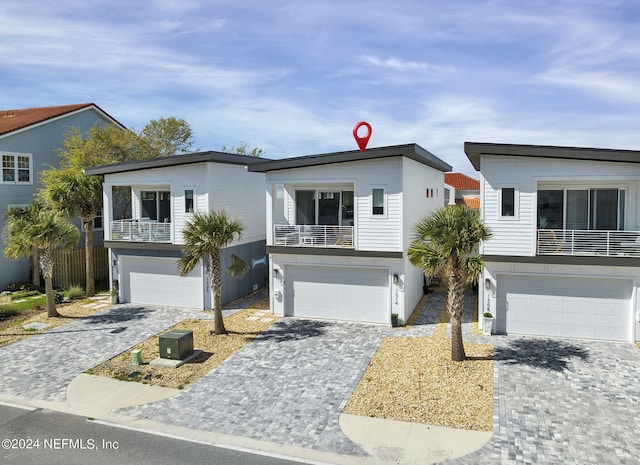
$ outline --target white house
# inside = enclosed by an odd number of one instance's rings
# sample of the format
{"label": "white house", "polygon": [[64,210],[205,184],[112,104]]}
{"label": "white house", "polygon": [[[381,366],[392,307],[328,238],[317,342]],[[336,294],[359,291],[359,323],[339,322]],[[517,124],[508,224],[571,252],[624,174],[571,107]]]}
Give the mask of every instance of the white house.
{"label": "white house", "polygon": [[482,245],[480,250],[486,265],[480,288],[480,313],[488,311],[496,315],[495,330],[501,333],[627,341],[640,341],[640,309],[637,297],[640,284],[640,151],[482,143],[466,142],[464,151],[481,176],[481,210],[484,221],[493,231],[493,237]]}
{"label": "white house", "polygon": [[265,286],[267,274],[267,260],[265,249],[264,173],[247,172],[247,165],[265,161],[254,157],[217,152],[202,152],[150,160],[131,162],[87,169],[86,174],[103,176],[105,247],[109,248],[111,264],[111,280],[119,289],[120,302],[151,304],[203,309],[212,307],[212,297],[206,271],[208,264],[205,260],[186,277],[181,277],[175,268],[184,242],[182,235],[183,228],[195,212],[206,213],[212,210],[226,209],[231,217],[239,218],[244,226],[243,236],[222,251],[222,263],[224,271],[231,262],[232,253],[241,258],[252,267],[242,279],[223,276],[222,303],[228,302]]}
{"label": "white house", "polygon": [[443,172],[451,170],[449,165],[416,144],[298,157],[251,165],[248,171],[266,173],[267,251],[270,255],[269,278],[272,311],[277,315],[390,324],[392,313],[396,313],[401,324],[407,320],[423,293],[423,274],[409,263],[406,252],[411,240],[412,226],[420,219],[443,205]]}

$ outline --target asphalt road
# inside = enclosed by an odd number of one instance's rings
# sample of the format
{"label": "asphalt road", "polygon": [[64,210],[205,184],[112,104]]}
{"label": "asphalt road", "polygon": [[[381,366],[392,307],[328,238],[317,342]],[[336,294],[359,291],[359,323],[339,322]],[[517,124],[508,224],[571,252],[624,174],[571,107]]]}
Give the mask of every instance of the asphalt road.
{"label": "asphalt road", "polygon": [[83,417],[39,409],[33,411],[0,405],[0,463],[4,465],[80,464],[87,465],[117,464],[121,465],[136,464],[170,465],[181,464],[262,465],[291,465],[299,463],[181,440],[99,424]]}

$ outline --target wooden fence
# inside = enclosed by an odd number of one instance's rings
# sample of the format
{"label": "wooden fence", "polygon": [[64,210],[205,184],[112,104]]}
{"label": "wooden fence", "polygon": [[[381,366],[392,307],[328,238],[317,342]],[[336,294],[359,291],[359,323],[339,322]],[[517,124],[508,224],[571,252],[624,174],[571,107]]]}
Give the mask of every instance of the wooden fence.
{"label": "wooden fence", "polygon": [[[55,252],[54,260],[53,285],[58,287],[67,288],[74,285],[80,285],[86,288],[85,253],[85,249],[75,249],[71,250],[59,250]],[[108,249],[103,247],[95,247],[93,251],[95,276],[96,281],[108,280],[109,274],[109,268]]]}

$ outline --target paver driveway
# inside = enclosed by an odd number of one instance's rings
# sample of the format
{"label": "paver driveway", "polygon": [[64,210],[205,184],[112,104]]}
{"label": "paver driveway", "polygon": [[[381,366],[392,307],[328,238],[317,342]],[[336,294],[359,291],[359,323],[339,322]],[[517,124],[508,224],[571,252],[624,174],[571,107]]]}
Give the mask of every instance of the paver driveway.
{"label": "paver driveway", "polygon": [[338,424],[339,415],[384,336],[389,330],[380,326],[349,323],[285,319],[277,322],[266,332],[245,346],[234,356],[176,396],[163,401],[123,410],[124,414],[150,418],[161,422],[261,440],[346,454],[361,455],[366,454],[343,435]]}
{"label": "paver driveway", "polygon": [[162,307],[141,306],[129,304],[109,308],[89,316],[0,348],[0,393],[27,397],[33,399],[52,401],[65,401],[66,388],[73,378],[90,368],[122,352],[190,316],[194,312]]}
{"label": "paver driveway", "polygon": [[494,390],[494,435],[487,445],[473,454],[450,462],[457,464],[489,463],[494,464],[640,464],[640,351],[632,344],[578,340],[501,336],[494,338],[496,384]]}

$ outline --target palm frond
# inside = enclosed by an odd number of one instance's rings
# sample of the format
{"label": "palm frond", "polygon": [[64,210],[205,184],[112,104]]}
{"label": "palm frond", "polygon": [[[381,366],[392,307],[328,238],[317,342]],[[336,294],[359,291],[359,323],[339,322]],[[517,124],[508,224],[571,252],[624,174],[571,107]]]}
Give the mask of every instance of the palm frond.
{"label": "palm frond", "polygon": [[231,255],[232,264],[227,268],[227,272],[233,277],[240,277],[244,275],[250,268],[248,264],[243,260],[239,257],[234,254]]}

